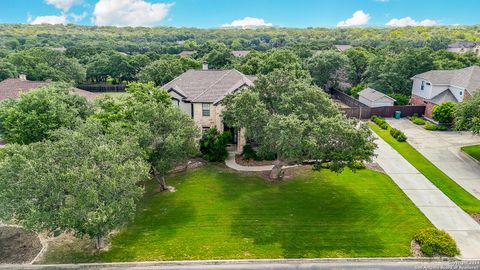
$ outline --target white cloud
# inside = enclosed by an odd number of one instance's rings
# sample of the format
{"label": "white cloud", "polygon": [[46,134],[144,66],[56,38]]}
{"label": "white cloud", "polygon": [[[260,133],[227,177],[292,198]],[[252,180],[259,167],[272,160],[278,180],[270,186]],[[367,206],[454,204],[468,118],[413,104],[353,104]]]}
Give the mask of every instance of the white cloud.
{"label": "white cloud", "polygon": [[359,10],[355,12],[354,12],[351,18],[349,18],[343,21],[338,22],[337,27],[342,27],[359,26],[367,24],[370,19],[370,15],[365,13],[363,10]]}
{"label": "white cloud", "polygon": [[413,19],[410,17],[403,17],[405,18],[396,19],[392,19],[388,22],[385,24],[388,26],[397,27],[416,26],[433,26],[438,25],[438,22],[434,20],[428,19],[426,19],[421,21],[417,21]]}
{"label": "white cloud", "polygon": [[68,22],[66,15],[62,15],[58,16],[50,15],[52,16],[39,16],[34,18],[30,17],[28,18],[28,22],[33,25],[44,24],[61,24],[65,25],[69,23]]}
{"label": "white cloud", "polygon": [[61,9],[65,11],[68,11],[73,5],[78,4],[82,2],[82,0],[45,0],[46,3],[55,7],[59,9]]}
{"label": "white cloud", "polygon": [[153,26],[163,20],[168,14],[171,7],[175,4],[171,3],[150,3],[143,0],[100,0],[95,6],[93,14],[94,16],[93,21],[95,25],[104,26]]}
{"label": "white cloud", "polygon": [[271,23],[266,23],[264,19],[260,18],[257,18],[249,17],[248,16],[242,19],[235,20],[228,24],[224,24],[220,27],[233,28],[241,28],[245,29],[250,28],[267,27],[271,27],[274,25]]}
{"label": "white cloud", "polygon": [[86,11],[81,14],[70,13],[69,15],[73,20],[74,22],[78,22],[82,20],[89,15],[88,14]]}

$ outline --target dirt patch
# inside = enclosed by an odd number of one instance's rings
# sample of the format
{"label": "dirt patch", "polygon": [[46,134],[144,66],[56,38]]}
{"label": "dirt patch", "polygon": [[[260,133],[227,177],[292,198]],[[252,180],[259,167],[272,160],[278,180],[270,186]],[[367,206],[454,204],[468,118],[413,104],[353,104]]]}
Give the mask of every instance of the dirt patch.
{"label": "dirt patch", "polygon": [[205,163],[206,165],[206,161],[201,158],[191,158],[193,159],[189,159],[186,163],[178,164],[175,168],[168,172],[171,173],[176,173],[184,171],[190,169],[196,168],[204,165]]}
{"label": "dirt patch", "polygon": [[385,172],[381,166],[377,163],[375,162],[371,162],[373,163],[367,163],[366,165],[368,169],[383,173],[385,173]]}
{"label": "dirt patch", "polygon": [[236,155],[235,158],[237,164],[244,166],[263,166],[274,165],[274,161],[263,160],[259,161],[255,160],[246,160],[240,155]]}
{"label": "dirt patch", "polygon": [[37,255],[42,249],[42,245],[39,238],[36,233],[28,232],[24,229],[19,227],[2,226],[0,229],[0,264],[15,264],[30,263]]}
{"label": "dirt patch", "polygon": [[411,243],[411,251],[412,257],[426,257],[424,253],[421,250],[421,246],[414,240],[412,240]]}
{"label": "dirt patch", "polygon": [[475,213],[477,214],[470,214],[470,215],[476,222],[480,224],[480,213]]}

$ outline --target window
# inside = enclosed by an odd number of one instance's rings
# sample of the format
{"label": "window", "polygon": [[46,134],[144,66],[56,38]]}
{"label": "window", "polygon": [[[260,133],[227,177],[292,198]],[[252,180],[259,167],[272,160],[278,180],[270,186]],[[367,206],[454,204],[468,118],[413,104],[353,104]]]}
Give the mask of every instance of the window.
{"label": "window", "polygon": [[421,90],[424,90],[425,86],[425,81],[422,81],[421,86]]}
{"label": "window", "polygon": [[460,97],[463,93],[461,90],[459,93]]}
{"label": "window", "polygon": [[177,107],[179,107],[179,100],[174,98],[172,100],[172,104]]}
{"label": "window", "polygon": [[205,116],[210,116],[210,104],[204,103],[202,105],[202,115]]}

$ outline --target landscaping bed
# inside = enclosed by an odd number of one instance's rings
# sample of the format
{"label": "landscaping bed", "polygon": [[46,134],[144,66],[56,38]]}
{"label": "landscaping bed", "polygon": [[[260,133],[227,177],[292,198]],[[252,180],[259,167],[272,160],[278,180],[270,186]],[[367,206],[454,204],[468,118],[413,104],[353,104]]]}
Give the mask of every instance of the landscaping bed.
{"label": "landscaping bed", "polygon": [[32,261],[42,249],[42,245],[37,235],[34,233],[27,232],[25,229],[18,227],[4,226],[0,226],[0,264],[17,264],[28,263]]}
{"label": "landscaping bed", "polygon": [[242,155],[236,155],[235,157],[237,165],[238,164],[244,166],[263,166],[274,165],[275,160],[261,160],[247,159],[249,160],[244,159]]}
{"label": "landscaping bed", "polygon": [[135,220],[113,237],[108,250],[94,253],[84,244],[58,246],[54,249],[48,250],[42,263],[113,262],[126,261],[231,259],[270,258],[366,257],[402,257],[411,255],[411,240],[419,230],[434,227],[387,175],[366,169],[354,172],[347,170],[339,174],[324,170],[316,172],[307,166],[291,169],[293,177],[281,183],[272,183],[254,175],[232,172],[219,165],[206,165],[199,168],[169,176],[167,180],[169,185],[176,186],[176,193],[158,193],[156,182],[147,183],[145,196],[139,205]]}

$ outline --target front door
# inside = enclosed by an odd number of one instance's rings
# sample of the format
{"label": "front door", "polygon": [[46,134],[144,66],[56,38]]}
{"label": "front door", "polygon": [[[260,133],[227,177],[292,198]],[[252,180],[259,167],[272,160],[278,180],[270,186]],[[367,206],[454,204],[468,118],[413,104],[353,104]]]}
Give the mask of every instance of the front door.
{"label": "front door", "polygon": [[237,128],[231,127],[224,125],[224,131],[229,132],[230,132],[230,137],[229,144],[237,144],[238,140],[238,135]]}

